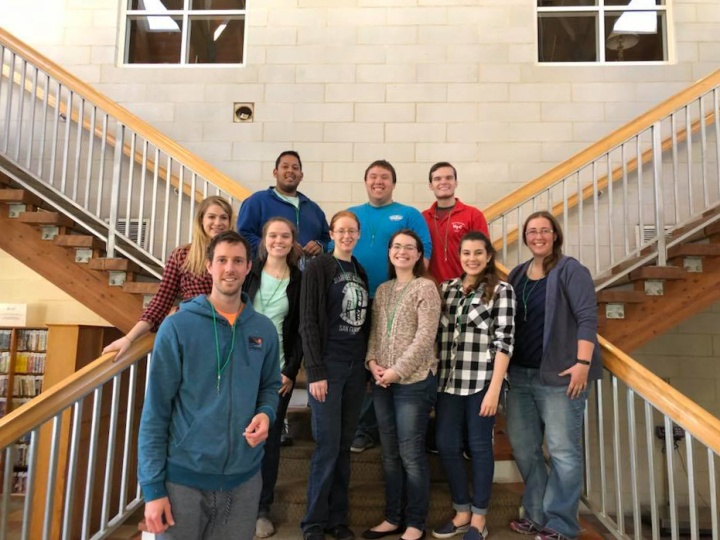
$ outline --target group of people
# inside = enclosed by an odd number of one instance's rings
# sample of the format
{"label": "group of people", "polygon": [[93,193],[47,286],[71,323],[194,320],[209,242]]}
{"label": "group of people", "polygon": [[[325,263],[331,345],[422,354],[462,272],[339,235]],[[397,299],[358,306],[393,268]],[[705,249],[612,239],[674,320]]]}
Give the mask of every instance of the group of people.
{"label": "group of people", "polygon": [[[168,259],[159,291],[131,332],[105,349],[123,353],[135,338],[157,330],[139,436],[139,480],[145,500],[147,529],[168,538],[263,538],[275,533],[270,514],[278,474],[281,434],[296,375],[304,362],[315,444],[307,487],[307,511],[301,523],[304,540],[353,539],[349,524],[350,453],[372,445],[373,423],[379,435],[385,483],[384,519],[361,534],[369,540],[395,535],[404,540],[425,539],[430,491],[426,444],[428,421],[435,408],[437,447],[446,473],[454,516],[432,530],[433,537],[484,540],[494,466],[492,443],[496,411],[506,395],[507,427],[514,456],[525,484],[521,516],[509,524],[512,530],[544,540],[575,539],[579,531],[577,513],[582,483],[581,429],[588,382],[600,377],[596,298],[590,273],[577,260],[562,255],[563,235],[557,220],[548,212],[535,212],[525,221],[521,237],[533,256],[502,281],[496,266],[496,255],[482,212],[456,199],[457,172],[449,162],[437,163],[430,169],[428,183],[437,201],[424,213],[392,200],[397,178],[394,167],[384,159],[372,163],[364,173],[368,203],[335,213],[328,224],[320,207],[297,190],[303,177],[300,156],[292,150],[279,155],[273,173],[277,184],[246,199],[240,210],[235,233],[232,208],[221,197],[208,197],[198,206],[192,243],[175,249]],[[472,460],[472,479],[468,482],[463,454],[466,447]],[[178,295],[183,299],[178,313],[165,319]],[[550,459],[548,468],[542,448],[545,441]]]}

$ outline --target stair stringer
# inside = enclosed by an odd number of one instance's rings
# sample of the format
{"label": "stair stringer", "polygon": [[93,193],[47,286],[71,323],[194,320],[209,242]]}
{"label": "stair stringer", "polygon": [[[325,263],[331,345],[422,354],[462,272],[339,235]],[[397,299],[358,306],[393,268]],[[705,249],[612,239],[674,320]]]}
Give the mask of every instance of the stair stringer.
{"label": "stair stringer", "polygon": [[650,296],[642,303],[625,305],[625,319],[608,319],[603,327],[602,336],[628,354],[658,336],[670,330],[683,321],[704,310],[720,300],[720,257],[707,257],[703,263],[703,273],[688,273],[681,279],[666,281],[664,285],[664,294],[660,296]]}
{"label": "stair stringer", "polygon": [[133,327],[143,308],[141,299],[134,295],[123,292],[121,287],[109,287],[107,275],[103,272],[91,270],[85,266],[75,262],[73,251],[57,246],[51,241],[42,240],[39,233],[35,228],[8,217],[8,210],[5,204],[0,210],[0,248],[42,276],[98,315],[125,333]]}

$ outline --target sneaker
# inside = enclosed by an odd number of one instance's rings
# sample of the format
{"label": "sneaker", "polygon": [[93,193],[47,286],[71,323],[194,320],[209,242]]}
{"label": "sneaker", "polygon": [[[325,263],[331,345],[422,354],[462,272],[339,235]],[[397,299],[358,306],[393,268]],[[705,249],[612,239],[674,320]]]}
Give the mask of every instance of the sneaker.
{"label": "sneaker", "polygon": [[355,536],[353,531],[350,528],[343,524],[341,524],[333,527],[324,531],[331,536],[336,540],[349,540],[354,539]]}
{"label": "sneaker", "polygon": [[431,533],[433,537],[441,539],[450,538],[453,536],[466,533],[470,527],[470,523],[465,524],[460,526],[455,526],[452,519],[443,525],[435,529]]}
{"label": "sneaker", "polygon": [[529,519],[524,518],[511,521],[509,524],[510,529],[515,532],[520,534],[527,535],[533,535],[541,533],[542,529],[538,527]]}
{"label": "sneaker", "polygon": [[375,444],[372,438],[364,434],[358,434],[354,439],[350,448],[351,452],[357,453],[361,453],[368,449],[373,448]]}
{"label": "sneaker", "polygon": [[303,532],[303,540],[325,540],[325,536],[322,527],[314,526],[307,530]]}
{"label": "sneaker", "polygon": [[259,538],[267,538],[273,535],[275,532],[274,526],[270,519],[266,517],[258,517],[256,521],[256,525],[255,536]]}
{"label": "sneaker", "polygon": [[487,527],[484,527],[481,532],[477,527],[470,526],[466,533],[463,536],[462,540],[486,540],[489,534]]}
{"label": "sneaker", "polygon": [[575,540],[551,529],[544,529],[535,535],[535,540]]}

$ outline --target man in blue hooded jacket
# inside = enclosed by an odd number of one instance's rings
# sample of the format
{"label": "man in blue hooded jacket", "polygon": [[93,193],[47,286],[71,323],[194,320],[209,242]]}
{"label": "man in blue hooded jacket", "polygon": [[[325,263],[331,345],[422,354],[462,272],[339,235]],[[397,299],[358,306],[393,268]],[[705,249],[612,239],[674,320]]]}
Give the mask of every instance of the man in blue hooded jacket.
{"label": "man in blue hooded jacket", "polygon": [[167,539],[251,539],[254,534],[257,508],[262,484],[260,472],[264,441],[275,418],[280,380],[277,333],[272,322],[254,310],[241,286],[251,267],[248,242],[236,232],[228,231],[215,236],[208,248],[206,266],[213,279],[212,294],[181,303],[179,313],[165,319],[158,331],[149,370],[148,387],[139,430],[138,479],[146,502],[145,517],[148,530]]}
{"label": "man in blue hooded jacket", "polygon": [[276,160],[273,175],[277,183],[265,190],[256,192],[244,201],[238,214],[237,229],[251,244],[254,256],[256,254],[265,222],[272,217],[284,217],[293,223],[297,228],[298,247],[305,257],[311,258],[326,251],[329,240],[329,230],[326,217],[319,205],[297,190],[303,178],[302,164],[299,154],[292,150],[282,151]]}

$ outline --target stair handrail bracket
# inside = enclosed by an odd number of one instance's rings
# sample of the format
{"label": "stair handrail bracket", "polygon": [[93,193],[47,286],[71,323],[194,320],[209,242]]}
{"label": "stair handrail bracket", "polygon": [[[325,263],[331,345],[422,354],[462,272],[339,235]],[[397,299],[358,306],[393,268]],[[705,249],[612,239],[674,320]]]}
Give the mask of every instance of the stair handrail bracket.
{"label": "stair handrail bracket", "polygon": [[136,446],[137,429],[144,395],[147,367],[155,336],[148,334],[134,342],[122,357],[114,359],[115,353],[105,354],[0,419],[0,461],[4,464],[0,487],[0,537],[7,538],[12,487],[11,480],[18,440],[27,445],[27,466],[21,538],[104,538],[125,521],[143,502],[136,478],[137,455]]}
{"label": "stair handrail bracket", "polygon": [[0,29],[0,156],[9,162],[2,170],[25,188],[41,194],[49,205],[72,218],[87,231],[106,242],[107,257],[113,258],[116,252],[131,259],[152,274],[159,275],[169,253],[175,246],[190,242],[196,204],[207,195],[219,195],[229,200],[236,210],[251,192],[209,163],[191,153],[167,136],[4,30]]}

